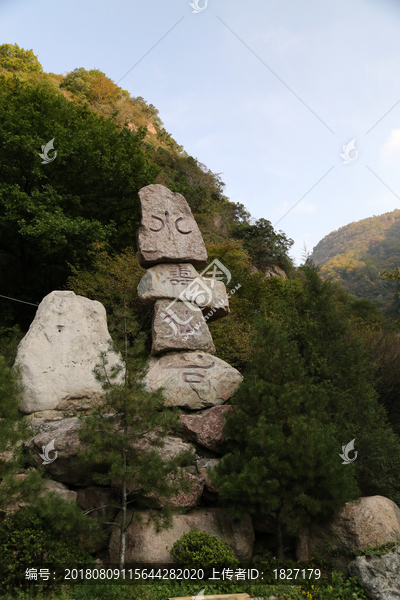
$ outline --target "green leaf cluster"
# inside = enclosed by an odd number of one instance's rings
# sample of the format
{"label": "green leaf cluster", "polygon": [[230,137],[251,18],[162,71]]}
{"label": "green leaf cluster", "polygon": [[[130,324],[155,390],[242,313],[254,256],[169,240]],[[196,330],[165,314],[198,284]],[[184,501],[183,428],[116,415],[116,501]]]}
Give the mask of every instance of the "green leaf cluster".
{"label": "green leaf cluster", "polygon": [[43,70],[41,65],[36,55],[34,55],[33,50],[25,50],[17,45],[19,44],[2,44],[0,47],[0,70],[15,72],[36,73],[41,73]]}
{"label": "green leaf cluster", "polygon": [[182,535],[181,538],[174,543],[171,549],[171,553],[175,558],[177,563],[187,568],[200,569],[204,569],[229,567],[233,568],[237,566],[238,562],[228,544],[204,531],[197,531],[193,530]]}

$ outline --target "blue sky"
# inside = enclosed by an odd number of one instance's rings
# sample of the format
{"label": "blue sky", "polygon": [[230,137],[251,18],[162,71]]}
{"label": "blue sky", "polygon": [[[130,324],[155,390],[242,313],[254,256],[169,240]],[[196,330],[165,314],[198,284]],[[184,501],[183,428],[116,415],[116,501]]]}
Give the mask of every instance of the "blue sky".
{"label": "blue sky", "polygon": [[[46,71],[65,74],[77,67],[97,68],[135,96],[141,96],[158,108],[166,129],[191,154],[223,177],[229,199],[244,204],[255,218],[267,218],[296,242],[291,253],[300,262],[304,242],[309,250],[328,233],[351,222],[400,208],[400,0],[302,0],[209,0],[205,9],[194,14],[188,0],[55,0],[0,0],[0,43],[16,43],[26,49],[33,49]],[[356,159],[343,165],[343,146],[355,138]],[[202,9],[207,0],[196,0]]]}

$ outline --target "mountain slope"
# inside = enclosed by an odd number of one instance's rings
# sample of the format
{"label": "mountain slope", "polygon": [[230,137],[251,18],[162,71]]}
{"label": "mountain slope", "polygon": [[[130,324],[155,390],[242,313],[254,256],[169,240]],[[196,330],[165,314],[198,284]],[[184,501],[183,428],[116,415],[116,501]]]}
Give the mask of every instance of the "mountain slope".
{"label": "mountain slope", "polygon": [[398,287],[396,282],[385,281],[379,274],[384,269],[392,269],[400,265],[400,210],[397,209],[391,212],[354,222],[344,226],[324,237],[314,248],[311,256],[315,263],[321,266],[321,274],[325,279],[329,278],[341,283],[344,289],[355,296],[369,299],[382,309],[389,316],[397,317],[399,304],[396,292]]}

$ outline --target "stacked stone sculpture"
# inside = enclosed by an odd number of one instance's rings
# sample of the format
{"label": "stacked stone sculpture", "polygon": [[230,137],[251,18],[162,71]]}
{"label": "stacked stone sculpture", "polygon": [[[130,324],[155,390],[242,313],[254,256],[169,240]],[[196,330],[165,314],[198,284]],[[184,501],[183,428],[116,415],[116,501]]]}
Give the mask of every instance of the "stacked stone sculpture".
{"label": "stacked stone sculpture", "polygon": [[195,270],[206,265],[207,253],[199,228],[184,197],[178,193],[174,193],[162,185],[150,185],[141,189],[139,194],[142,216],[141,226],[137,234],[139,263],[148,270],[138,285],[138,296],[145,304],[154,303],[152,331],[152,361],[146,379],[146,385],[149,392],[163,386],[167,405],[193,410],[220,405],[227,401],[233,394],[242,380],[240,373],[221,359],[214,357],[215,347],[206,320],[214,320],[229,314],[229,303],[225,286],[220,278],[224,272],[214,267],[209,277],[207,269],[203,277]]}

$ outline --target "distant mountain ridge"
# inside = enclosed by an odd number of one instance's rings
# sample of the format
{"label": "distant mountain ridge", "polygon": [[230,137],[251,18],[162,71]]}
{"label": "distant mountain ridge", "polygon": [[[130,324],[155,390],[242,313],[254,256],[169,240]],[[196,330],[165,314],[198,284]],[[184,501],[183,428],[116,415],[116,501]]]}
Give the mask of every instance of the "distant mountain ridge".
{"label": "distant mountain ridge", "polygon": [[378,274],[384,269],[393,269],[400,265],[400,210],[396,209],[391,212],[350,223],[327,235],[314,247],[311,257],[315,263],[321,266],[321,274],[324,279],[330,279],[340,282],[345,290],[359,298],[366,298],[372,301],[389,316],[398,317],[400,304],[396,294],[398,287],[396,282],[386,281]]}

